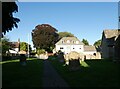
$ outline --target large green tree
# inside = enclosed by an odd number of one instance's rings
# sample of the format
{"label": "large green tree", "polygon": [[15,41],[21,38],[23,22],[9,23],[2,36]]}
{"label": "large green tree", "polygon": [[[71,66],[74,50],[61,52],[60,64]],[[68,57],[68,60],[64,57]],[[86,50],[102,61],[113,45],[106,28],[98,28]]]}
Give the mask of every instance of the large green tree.
{"label": "large green tree", "polygon": [[59,32],[58,35],[59,33],[59,38],[66,37],[74,37],[74,35],[72,33],[68,32]]}
{"label": "large green tree", "polygon": [[89,45],[89,42],[85,39],[82,40],[82,41],[85,45]]}
{"label": "large green tree", "polygon": [[101,39],[96,41],[95,40],[94,46],[99,47],[101,44]]}
{"label": "large green tree", "polygon": [[32,40],[35,48],[44,49],[49,52],[50,51],[54,48],[55,44],[58,40],[59,35],[57,34],[57,30],[53,27],[48,24],[40,24],[42,25],[37,25],[33,31],[32,32]]}
{"label": "large green tree", "polygon": [[14,2],[2,2],[2,35],[6,34],[6,32],[8,32],[12,30],[12,28],[16,27],[17,29],[18,25],[17,24],[20,20],[20,19],[13,17],[13,13],[19,12],[18,11],[18,7],[16,3]]}
{"label": "large green tree", "polygon": [[28,43],[24,42],[20,42],[20,51],[22,51],[22,50],[27,52],[28,50],[28,44],[29,46],[29,53],[31,51],[31,47]]}
{"label": "large green tree", "polygon": [[1,42],[0,43],[2,47],[2,56],[5,56],[7,51],[8,51],[10,47],[9,40],[8,38],[4,37],[2,39],[1,37]]}

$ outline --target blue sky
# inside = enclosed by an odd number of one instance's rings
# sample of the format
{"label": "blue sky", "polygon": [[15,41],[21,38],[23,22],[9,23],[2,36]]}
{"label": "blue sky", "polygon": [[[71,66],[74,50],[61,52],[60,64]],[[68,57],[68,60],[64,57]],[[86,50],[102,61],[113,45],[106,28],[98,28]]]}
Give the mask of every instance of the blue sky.
{"label": "blue sky", "polygon": [[15,27],[13,30],[6,34],[7,37],[10,38],[11,41],[17,41],[19,37],[21,41],[23,41],[28,42],[28,34],[30,34],[29,43],[33,46],[32,41],[31,32],[35,27],[36,25],[41,24],[49,24],[58,30],[58,32],[68,31],[75,35],[79,40],[86,39],[87,39],[90,45],[94,44],[95,41],[100,39],[102,35],[102,31],[106,29],[117,29],[118,27],[118,3],[116,2],[55,2],[32,2],[17,2],[19,9],[18,13],[15,13],[14,16],[19,18],[21,20],[19,24],[18,22],[18,26],[17,30]]}

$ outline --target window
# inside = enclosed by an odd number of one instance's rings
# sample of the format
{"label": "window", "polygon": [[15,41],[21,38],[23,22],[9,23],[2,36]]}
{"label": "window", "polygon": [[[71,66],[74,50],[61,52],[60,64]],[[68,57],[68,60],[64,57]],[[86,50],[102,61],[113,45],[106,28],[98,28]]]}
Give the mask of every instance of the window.
{"label": "window", "polygon": [[81,49],[80,47],[79,49]]}
{"label": "window", "polygon": [[60,47],[60,49],[65,49],[62,47]]}
{"label": "window", "polygon": [[95,56],[96,56],[96,53],[92,54]]}
{"label": "window", "polygon": [[77,44],[80,42],[76,41],[76,45]]}
{"label": "window", "polygon": [[64,41],[61,42],[64,43]]}
{"label": "window", "polygon": [[70,40],[67,40],[67,43],[70,43]]}
{"label": "window", "polygon": [[73,49],[75,49],[74,47]]}

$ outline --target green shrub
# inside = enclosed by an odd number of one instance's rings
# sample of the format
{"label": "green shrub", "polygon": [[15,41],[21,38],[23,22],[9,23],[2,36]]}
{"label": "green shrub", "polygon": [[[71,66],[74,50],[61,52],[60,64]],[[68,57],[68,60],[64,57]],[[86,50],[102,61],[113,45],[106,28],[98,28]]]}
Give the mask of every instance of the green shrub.
{"label": "green shrub", "polygon": [[38,55],[42,54],[46,52],[44,49],[37,49],[37,53]]}

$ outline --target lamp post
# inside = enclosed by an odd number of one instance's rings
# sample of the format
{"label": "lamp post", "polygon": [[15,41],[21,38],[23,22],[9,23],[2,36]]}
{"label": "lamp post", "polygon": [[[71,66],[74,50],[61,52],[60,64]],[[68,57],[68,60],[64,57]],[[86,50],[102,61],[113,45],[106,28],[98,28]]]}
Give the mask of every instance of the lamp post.
{"label": "lamp post", "polygon": [[29,57],[29,32],[28,34],[28,59]]}

